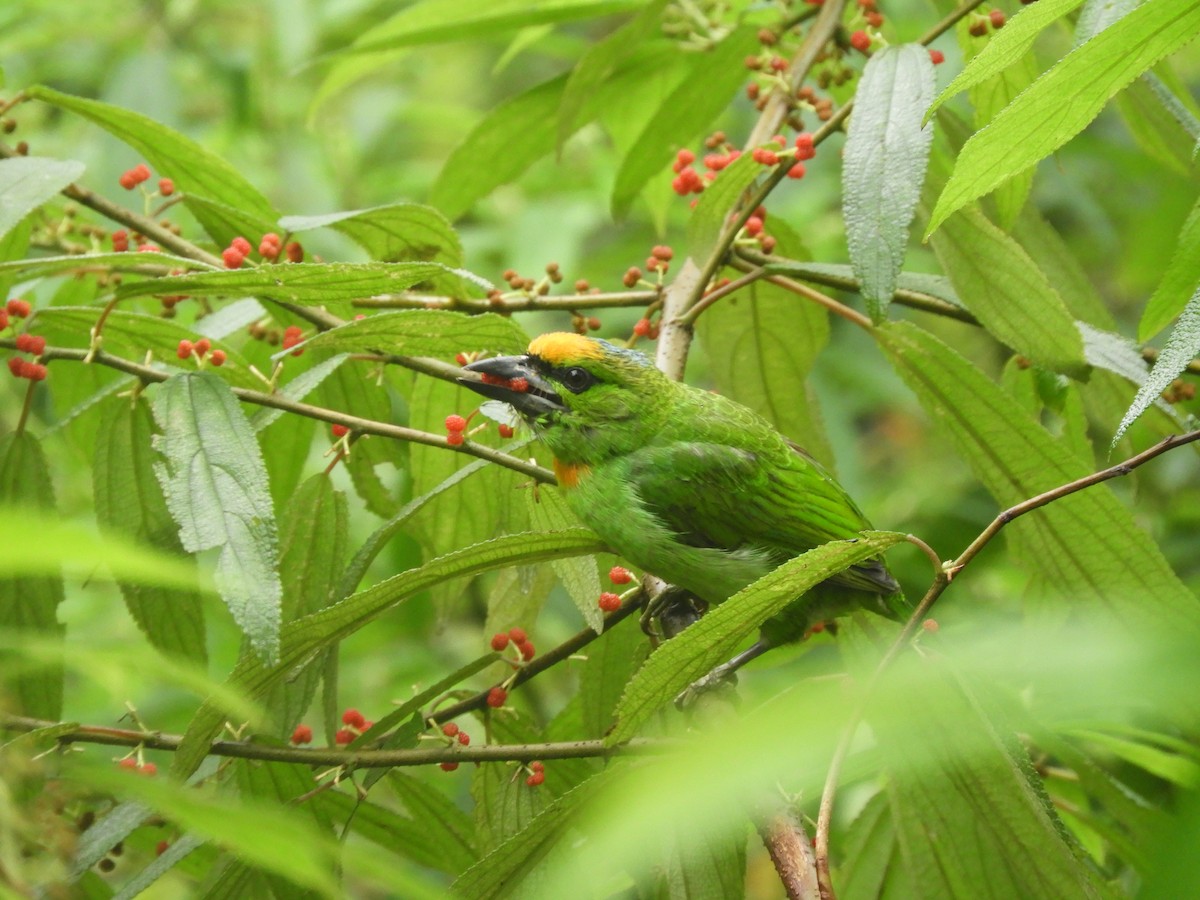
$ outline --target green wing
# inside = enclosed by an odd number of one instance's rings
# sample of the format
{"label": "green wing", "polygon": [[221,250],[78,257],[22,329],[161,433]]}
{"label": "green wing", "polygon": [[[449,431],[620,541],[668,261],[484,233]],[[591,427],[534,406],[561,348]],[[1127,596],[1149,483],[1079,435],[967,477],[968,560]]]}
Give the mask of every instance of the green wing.
{"label": "green wing", "polygon": [[[842,488],[812,460],[779,441],[760,451],[696,440],[646,447],[626,457],[626,474],[646,508],[691,546],[728,549],[761,548],[781,561],[831,540],[851,539],[872,526]],[[872,560],[833,579],[848,586],[876,592],[892,592],[898,587],[881,562]]]}

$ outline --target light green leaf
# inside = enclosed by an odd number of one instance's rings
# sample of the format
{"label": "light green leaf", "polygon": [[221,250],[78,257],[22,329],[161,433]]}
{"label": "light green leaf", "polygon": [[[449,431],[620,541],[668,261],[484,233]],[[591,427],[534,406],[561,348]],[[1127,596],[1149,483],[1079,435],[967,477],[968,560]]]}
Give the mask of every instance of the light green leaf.
{"label": "light green leaf", "polygon": [[[1051,591],[1062,609],[1075,609],[1081,615],[1125,624],[1134,617],[1146,627],[1159,626],[1185,634],[1200,633],[1200,608],[1153,543],[1107,486],[1099,485],[1073,494],[1010,523],[1005,532],[1023,569]],[[1071,449],[1059,443],[1013,399],[967,360],[933,336],[909,324],[898,323],[876,331],[880,345],[933,420],[943,425],[986,489],[1003,509],[1089,473]]]}
{"label": "light green leaf", "polygon": [[190,201],[189,194],[211,199],[260,220],[274,222],[279,216],[268,200],[242,176],[236,167],[191,139],[143,115],[112,105],[59,92],[44,86],[35,86],[26,90],[31,97],[71,111],[90,119],[142,154],[160,175],[172,178],[198,220],[218,245],[225,246],[238,232],[231,233],[220,217]]}
{"label": "light green leaf", "polygon": [[161,433],[154,443],[165,459],[155,467],[169,509],[179,526],[183,548],[193,553],[220,548],[215,575],[215,585],[240,628],[263,659],[273,661],[278,655],[282,587],[277,570],[278,542],[266,471],[252,430],[228,386],[214,374],[203,373],[174,376],[161,385],[153,410]]}
{"label": "light green leaf", "polygon": [[628,685],[616,712],[617,723],[605,739],[610,746],[629,740],[649,717],[686,687],[732,657],[745,637],[766,621],[793,603],[803,602],[803,595],[820,582],[856,563],[877,555],[902,540],[902,535],[885,532],[865,532],[859,540],[830,542],[789,560],[713,609],[678,636],[661,645]]}
{"label": "light green leaf", "polygon": [[547,0],[534,4],[524,0],[491,0],[484,4],[465,4],[456,0],[424,0],[409,6],[362,34],[347,51],[353,53],[372,52],[422,44],[463,41],[483,38],[490,39],[506,32],[533,25],[602,17],[637,8],[642,0]]}
{"label": "light green leaf", "polygon": [[1179,232],[1173,255],[1154,293],[1147,303],[1138,326],[1138,338],[1142,341],[1148,340],[1168,325],[1182,311],[1200,283],[1200,201],[1194,207]]}
{"label": "light green leaf", "polygon": [[311,216],[286,216],[279,221],[279,227],[293,233],[328,227],[344,234],[365,249],[372,260],[384,262],[413,261],[434,261],[453,267],[462,264],[462,247],[457,235],[448,221],[435,209],[415,203],[397,203],[365,209]]}
{"label": "light green leaf", "polygon": [[1200,120],[1163,79],[1152,73],[1145,73],[1116,98],[1118,107],[1131,133],[1143,149],[1157,160],[1182,175],[1189,176],[1194,172],[1196,143],[1200,140]]}
{"label": "light green leaf", "polygon": [[126,535],[144,546],[157,548],[166,556],[178,557],[179,568],[191,573],[191,585],[173,588],[121,579],[120,586],[129,612],[153,645],[166,654],[202,663],[206,660],[204,618],[201,597],[194,587],[198,580],[193,560],[184,557],[178,533],[154,473],[152,445],[153,423],[148,406],[139,398],[134,404],[124,397],[108,401],[97,432],[93,471],[93,486],[97,521],[106,528]]}
{"label": "light green leaf", "polygon": [[[965,144],[949,181],[935,208],[925,236],[937,229],[948,216],[1054,152],[1094,120],[1107,101],[1146,70],[1193,39],[1200,28],[1200,6],[1186,0],[1149,0],[1063,58],[993,120],[990,126],[975,135]],[[1041,5],[1037,3],[1014,18],[1014,22]]]}
{"label": "light green leaf", "polygon": [[209,265],[163,252],[150,255],[133,252],[109,252],[29,258],[14,258],[0,263],[0,277],[9,275],[25,279],[101,267],[121,271],[150,264],[163,266],[172,269],[197,269],[212,270]]}
{"label": "light green leaf", "polygon": [[1081,45],[1126,15],[1140,4],[1143,0],[1086,0],[1076,23],[1075,32],[1075,46]]}
{"label": "light green leaf", "polygon": [[1015,63],[1027,58],[1034,41],[1043,29],[1078,6],[1084,0],[1039,0],[1039,2],[1022,7],[1017,14],[1007,20],[1002,30],[993,32],[983,48],[940,94],[925,114],[925,121],[929,120],[943,103],[959,93],[996,76]]}
{"label": "light green leaf", "polygon": [[928,50],[917,43],[887,47],[869,58],[861,78],[843,154],[843,208],[850,259],[873,322],[884,319],[907,251],[908,233],[924,181],[933,131],[921,120],[933,96],[936,78]]}
{"label": "light green leaf", "polygon": [[761,164],[754,160],[751,154],[745,153],[720,172],[719,177],[710,183],[701,195],[688,221],[688,253],[693,259],[706,260],[714,250],[720,236],[727,225],[744,192],[764,170]]}
{"label": "light green leaf", "polygon": [[317,334],[306,342],[305,347],[354,352],[376,352],[412,356],[428,356],[453,359],[458,352],[483,350],[502,354],[523,352],[528,342],[524,330],[509,318],[490,313],[471,315],[445,310],[399,310],[372,315]]}
{"label": "light green leaf", "polygon": [[589,646],[579,682],[579,692],[583,737],[601,738],[612,723],[614,712],[626,687],[638,668],[643,662],[651,645],[635,621],[635,616],[607,631],[599,640]]}
{"label": "light green leaf", "polygon": [[1198,286],[1185,307],[1153,367],[1118,426],[1113,438],[1114,446],[1127,429],[1163,392],[1188,366],[1200,350],[1200,286]]}
{"label": "light green leaf", "polygon": [[18,157],[0,159],[0,237],[4,236],[28,214],[54,196],[65,187],[77,179],[85,170],[84,164],[76,161],[66,161],[40,157]]}
{"label": "light green leaf", "polygon": [[745,82],[744,57],[757,49],[757,28],[743,26],[728,35],[714,49],[694,55],[691,73],[668,95],[624,157],[617,173],[612,196],[612,208],[615,216],[622,217],[629,209],[634,199],[651,178],[666,171],[673,155],[681,145],[711,125],[712,121],[728,106],[731,98]]}
{"label": "light green leaf", "polygon": [[[292,401],[300,401],[318,387],[349,358],[349,354],[339,354],[314,365],[283,384],[276,391],[277,395]],[[250,419],[251,426],[257,432],[261,432],[284,415],[284,410],[270,407],[263,407],[254,413]]]}
{"label": "light green leaf", "polygon": [[1011,233],[1042,272],[1063,300],[1071,314],[1077,319],[1106,330],[1116,330],[1116,322],[1086,271],[1056,229],[1038,211],[1035,204],[1026,204],[1019,214],[1016,226]]}
{"label": "light green leaf", "polygon": [[312,263],[265,265],[235,270],[198,272],[122,284],[116,293],[120,299],[156,294],[181,294],[190,296],[253,295],[297,303],[316,304],[387,294],[405,290],[439,275],[450,274],[473,280],[474,276],[462,270],[455,270],[430,261],[404,263]]}
{"label": "light green leaf", "polygon": [[[253,699],[313,657],[360,629],[383,612],[421,592],[452,579],[475,576],[483,572],[512,565],[531,564],[565,556],[599,552],[604,549],[596,536],[583,528],[565,532],[510,535],[462,548],[395,576],[320,611],[282,627],[279,662],[269,667],[257,657],[247,655],[240,660],[226,684]],[[214,704],[205,704],[191,721],[176,756],[173,771],[181,778],[192,774],[207,754],[209,744],[221,729],[226,713]]]}
{"label": "light green leaf", "polygon": [[[57,564],[69,546],[72,556],[78,548],[54,540],[54,536],[37,527],[39,518],[44,516],[53,531],[55,499],[48,464],[39,441],[25,431],[12,431],[0,437],[0,503],[7,506],[0,515],[0,529],[9,533],[0,560],[0,633],[23,634],[22,641],[41,636],[61,642],[64,630],[57,620],[57,609],[64,598],[63,582]],[[53,720],[60,718],[63,698],[63,672],[61,664],[51,664],[7,680],[9,699],[22,714]],[[0,669],[6,669],[14,662],[11,652],[0,651]]]}
{"label": "light green leaf", "polygon": [[994,337],[1042,366],[1081,377],[1086,371],[1080,334],[1062,300],[1041,271],[1016,241],[993,224],[976,208],[965,208],[948,221],[931,239],[934,250],[964,304]]}
{"label": "light green leaf", "polygon": [[[552,564],[555,572],[588,626],[598,633],[602,630],[604,617],[597,603],[601,590],[596,561],[592,555],[555,560]],[[559,490],[541,488],[525,492],[530,525],[540,531],[551,531],[580,526],[580,522],[577,516],[571,511]]]}
{"label": "light green leaf", "polygon": [[1155,746],[1154,735],[1147,734],[1123,736],[1092,729],[1076,729],[1071,732],[1075,737],[1096,744],[1121,759],[1160,778],[1186,789],[1194,789],[1200,786],[1200,768],[1194,754],[1179,753],[1168,747]]}

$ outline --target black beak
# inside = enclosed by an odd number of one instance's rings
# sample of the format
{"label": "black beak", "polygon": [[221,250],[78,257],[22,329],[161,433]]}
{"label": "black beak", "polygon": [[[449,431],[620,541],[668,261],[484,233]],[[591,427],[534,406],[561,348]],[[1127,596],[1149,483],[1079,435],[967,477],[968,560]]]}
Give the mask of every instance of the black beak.
{"label": "black beak", "polygon": [[464,366],[465,371],[480,374],[480,378],[459,378],[458,383],[486,397],[508,403],[524,416],[535,418],[548,413],[562,411],[565,407],[552,384],[540,375],[531,357],[527,356],[493,357]]}

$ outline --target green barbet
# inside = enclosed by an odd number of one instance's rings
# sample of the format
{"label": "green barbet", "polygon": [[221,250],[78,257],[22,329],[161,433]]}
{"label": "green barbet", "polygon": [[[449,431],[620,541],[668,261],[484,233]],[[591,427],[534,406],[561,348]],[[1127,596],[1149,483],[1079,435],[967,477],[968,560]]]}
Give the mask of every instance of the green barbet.
{"label": "green barbet", "polygon": [[[479,377],[459,381],[482,395],[512,404],[554,456],[553,470],[572,510],[618,554],[648,572],[712,604],[721,603],[786,560],[829,541],[853,539],[872,526],[849,496],[818,464],[761,417],[734,400],[666,378],[642,353],[572,333],[551,333],[533,340],[526,355],[485,359],[464,367]],[[899,587],[881,559],[866,560],[828,579],[763,627],[760,642],[735,662],[740,664],[766,648],[802,637],[811,626],[860,607],[894,618]]]}

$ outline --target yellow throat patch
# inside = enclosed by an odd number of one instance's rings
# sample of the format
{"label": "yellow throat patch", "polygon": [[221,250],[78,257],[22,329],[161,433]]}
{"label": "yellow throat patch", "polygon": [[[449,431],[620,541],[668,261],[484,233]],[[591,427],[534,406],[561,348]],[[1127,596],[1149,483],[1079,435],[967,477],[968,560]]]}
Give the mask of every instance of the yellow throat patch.
{"label": "yellow throat patch", "polygon": [[528,353],[538,357],[553,367],[580,360],[598,360],[603,358],[603,351],[596,341],[578,334],[569,332],[547,333],[534,339],[528,347]]}

